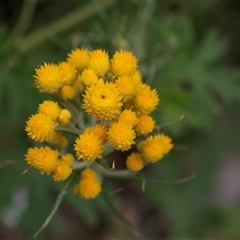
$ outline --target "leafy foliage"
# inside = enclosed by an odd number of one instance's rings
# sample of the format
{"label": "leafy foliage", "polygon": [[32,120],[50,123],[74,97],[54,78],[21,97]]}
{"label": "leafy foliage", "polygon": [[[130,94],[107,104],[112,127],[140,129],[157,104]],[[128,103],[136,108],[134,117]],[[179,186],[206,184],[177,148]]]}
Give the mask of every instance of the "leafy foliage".
{"label": "leafy foliage", "polygon": [[[158,90],[161,102],[154,116],[158,125],[174,121],[185,115],[183,120],[167,128],[175,137],[175,152],[158,164],[156,168],[149,168],[144,171],[152,178],[174,180],[187,176],[193,172],[197,177],[190,182],[181,185],[154,185],[146,180],[145,192],[141,193],[141,184],[127,184],[123,181],[109,182],[109,188],[113,185],[126,189],[116,199],[114,194],[109,197],[121,206],[121,201],[128,201],[127,194],[131,195],[136,202],[141,201],[139,220],[134,223],[141,233],[148,238],[240,238],[238,207],[230,202],[224,204],[212,198],[219,183],[214,178],[219,169],[222,161],[226,161],[226,152],[235,152],[239,135],[239,83],[240,73],[236,57],[232,60],[231,52],[235,57],[239,51],[239,47],[229,49],[236,33],[228,28],[232,22],[230,17],[234,7],[228,3],[216,1],[212,3],[197,1],[193,3],[169,1],[130,1],[126,2],[110,1],[93,1],[89,3],[76,1],[71,6],[66,4],[38,2],[33,8],[27,19],[25,31],[14,31],[14,38],[10,38],[15,26],[11,23],[20,21],[21,14],[9,20],[1,18],[0,29],[0,135],[0,187],[3,194],[0,200],[0,215],[3,228],[13,229],[11,238],[29,238],[33,236],[51,210],[62,186],[53,184],[51,179],[33,170],[21,175],[26,168],[23,159],[26,148],[33,143],[28,142],[24,129],[26,119],[35,111],[37,104],[47,97],[38,93],[33,86],[34,69],[44,62],[57,62],[65,58],[70,49],[80,45],[91,49],[101,47],[113,53],[115,49],[130,49],[140,59],[139,64],[144,80],[149,83]],[[101,197],[93,203],[77,199],[69,191],[60,208],[58,213],[45,231],[41,233],[40,238],[56,236],[84,238],[104,234],[100,229],[108,229],[109,207]],[[17,220],[8,225],[7,219],[15,194],[20,191],[25,197],[18,205],[24,207]],[[226,21],[225,25],[217,18],[216,23],[212,24],[211,17],[213,10]],[[85,224],[80,233],[77,221]]]}

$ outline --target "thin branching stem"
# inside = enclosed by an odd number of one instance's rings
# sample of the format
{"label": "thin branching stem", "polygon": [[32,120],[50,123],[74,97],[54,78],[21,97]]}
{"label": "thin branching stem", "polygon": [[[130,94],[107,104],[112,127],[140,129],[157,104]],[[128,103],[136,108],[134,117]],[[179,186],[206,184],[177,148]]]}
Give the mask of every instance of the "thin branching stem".
{"label": "thin branching stem", "polygon": [[33,238],[37,238],[36,237],[42,230],[46,228],[46,227],[52,219],[54,215],[58,209],[60,204],[62,201],[64,196],[67,192],[67,190],[70,186],[72,182],[73,182],[77,175],[77,171],[76,173],[72,174],[72,176],[70,177],[65,185],[58,196],[56,200],[53,208],[49,215],[43,224],[38,231],[34,234]]}
{"label": "thin branching stem", "polygon": [[5,41],[7,42],[12,39],[14,39],[17,37],[21,37],[28,29],[32,22],[32,20],[36,6],[37,1],[35,0],[30,0],[32,1],[26,0],[24,0],[20,15],[16,22],[15,26],[14,26],[12,31],[9,35],[7,40]]}
{"label": "thin branching stem", "polygon": [[[93,7],[92,3],[90,3],[86,5],[86,6],[78,8],[65,16],[39,28],[27,35],[27,36],[14,39],[8,43],[7,42],[8,47],[12,47],[13,44],[19,52],[23,53],[28,51],[40,44],[48,39],[50,39],[82,22],[91,17],[97,13],[98,9]],[[112,6],[117,2],[113,0],[109,0],[107,1],[101,1],[102,7],[104,8],[108,8]]]}

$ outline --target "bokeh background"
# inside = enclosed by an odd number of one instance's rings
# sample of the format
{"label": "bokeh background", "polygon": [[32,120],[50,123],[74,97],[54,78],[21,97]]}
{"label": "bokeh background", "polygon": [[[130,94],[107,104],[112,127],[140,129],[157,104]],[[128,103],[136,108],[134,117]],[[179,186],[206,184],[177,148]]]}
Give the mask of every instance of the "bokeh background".
{"label": "bokeh background", "polygon": [[[38,171],[32,170],[22,175],[26,167],[23,156],[31,144],[24,130],[26,121],[36,110],[41,101],[50,97],[37,91],[34,86],[33,77],[36,67],[46,62],[59,62],[65,60],[67,53],[76,47],[97,48],[106,49],[110,55],[116,50],[125,49],[132,51],[138,57],[143,79],[159,92],[161,103],[153,115],[159,125],[175,122],[161,129],[171,136],[175,145],[169,155],[155,165],[147,167],[144,172],[148,177],[172,182],[195,174],[195,178],[183,184],[146,184],[145,193],[142,192],[140,183],[110,179],[104,183],[113,189],[125,189],[118,194],[113,194],[112,199],[116,207],[123,216],[131,222],[142,235],[142,239],[240,239],[240,154],[239,150],[240,134],[240,1],[176,1],[138,0],[120,1],[107,0],[99,1],[18,0],[0,1],[0,193],[0,239],[31,239],[50,212],[63,184],[53,182],[49,176],[40,175]],[[102,196],[89,202],[78,198],[69,190],[52,221],[36,239],[137,239],[115,215]],[[178,120],[184,115],[184,120]]]}

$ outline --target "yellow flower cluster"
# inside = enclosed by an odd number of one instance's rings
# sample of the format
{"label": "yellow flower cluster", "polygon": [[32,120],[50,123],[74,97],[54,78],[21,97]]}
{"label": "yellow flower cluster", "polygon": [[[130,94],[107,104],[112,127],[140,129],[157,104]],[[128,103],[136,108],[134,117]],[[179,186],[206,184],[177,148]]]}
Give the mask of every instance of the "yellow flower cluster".
{"label": "yellow flower cluster", "polygon": [[[69,110],[61,108],[57,102],[47,100],[39,105],[37,113],[33,115],[27,120],[25,129],[28,135],[32,140],[40,142],[45,142],[51,145],[57,149],[62,149],[67,147],[68,143],[67,139],[62,132],[55,129],[58,126],[63,125],[69,123],[71,118],[71,114]],[[30,166],[38,169],[41,173],[50,174],[53,176],[54,181],[62,181],[66,179],[72,172],[72,166],[74,158],[71,154],[62,155],[56,150],[52,150],[50,147],[47,146],[43,147],[39,147],[29,148],[26,155],[25,154],[26,161]]]}
{"label": "yellow flower cluster", "polygon": [[89,199],[97,197],[101,191],[101,184],[98,179],[97,173],[93,170],[89,168],[86,168],[81,172],[80,181],[76,184],[74,188],[74,193],[78,196],[87,199]]}
{"label": "yellow flower cluster", "polygon": [[62,181],[69,177],[69,176],[72,172],[72,166],[74,159],[73,155],[72,155],[68,153],[61,156],[60,155],[58,151],[54,150],[47,146],[43,147],[39,147],[41,148],[33,147],[35,148],[29,148],[25,156],[26,161],[30,166],[35,168],[39,170],[43,175],[43,173],[47,174],[51,174],[55,182],[56,181]]}
{"label": "yellow flower cluster", "polygon": [[[173,146],[169,137],[162,134],[149,135],[155,130],[155,122],[150,114],[157,108],[159,101],[157,91],[142,81],[142,77],[138,69],[138,61],[132,52],[124,50],[117,51],[110,57],[106,51],[99,49],[90,51],[81,48],[77,48],[68,53],[66,60],[59,63],[45,63],[36,69],[35,80],[36,87],[39,91],[51,94],[56,101],[47,100],[40,104],[36,113],[29,118],[26,123],[26,131],[31,140],[48,143],[56,150],[52,150],[49,146],[29,148],[26,156],[26,161],[30,166],[38,169],[42,173],[51,174],[55,181],[62,181],[71,175],[74,158],[71,154],[64,153],[69,142],[63,132],[68,132],[77,136],[73,147],[77,159],[90,166],[99,162],[95,160],[103,157],[107,146],[110,145],[114,150],[125,151],[132,149],[138,149],[127,157],[126,166],[131,172],[139,172],[146,164],[156,162],[169,152]],[[101,184],[96,173],[91,168],[87,168],[81,172],[80,182],[75,187],[75,194],[86,199],[97,197],[101,190]]]}
{"label": "yellow flower cluster", "polygon": [[45,141],[51,143],[53,143],[57,145],[63,146],[67,145],[67,139],[60,133],[54,130],[59,125],[63,125],[69,123],[70,119],[71,119],[71,115],[70,111],[66,109],[62,109],[58,104],[57,102],[49,101],[45,100],[42,104],[40,104],[38,108],[38,112],[30,117],[26,123],[26,131],[28,136],[33,140],[41,142]]}

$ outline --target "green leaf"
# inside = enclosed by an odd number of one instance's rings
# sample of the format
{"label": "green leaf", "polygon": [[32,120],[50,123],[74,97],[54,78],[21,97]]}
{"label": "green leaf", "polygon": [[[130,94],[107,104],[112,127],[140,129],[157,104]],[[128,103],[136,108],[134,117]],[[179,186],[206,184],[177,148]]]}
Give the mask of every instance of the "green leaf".
{"label": "green leaf", "polygon": [[223,42],[219,40],[219,34],[217,30],[215,29],[210,29],[205,35],[203,39],[200,44],[199,48],[197,49],[196,56],[195,56],[198,60],[200,62],[205,65],[210,64],[213,62],[216,62],[220,60],[223,55],[226,51],[226,46]]}
{"label": "green leaf", "polygon": [[35,238],[38,234],[42,232],[52,219],[58,209],[60,204],[63,199],[64,195],[67,193],[67,189],[69,188],[71,184],[74,180],[77,175],[76,173],[69,178],[64,186],[61,191],[57,198],[52,210],[49,215],[46,219],[43,224],[38,231],[34,234],[33,238]]}
{"label": "green leaf", "polygon": [[102,194],[105,200],[109,207],[109,208],[116,217],[129,229],[132,234],[140,239],[142,239],[142,237],[141,235],[133,225],[118,211],[114,205],[114,203],[113,203],[111,198],[110,198],[109,194],[104,191],[103,190]]}

